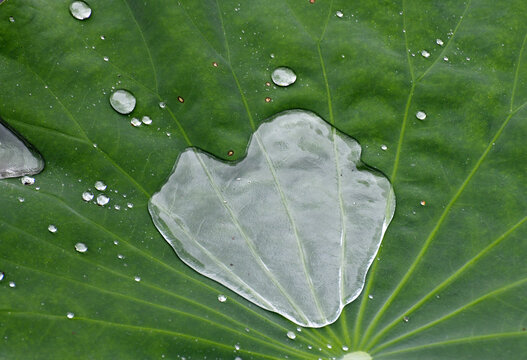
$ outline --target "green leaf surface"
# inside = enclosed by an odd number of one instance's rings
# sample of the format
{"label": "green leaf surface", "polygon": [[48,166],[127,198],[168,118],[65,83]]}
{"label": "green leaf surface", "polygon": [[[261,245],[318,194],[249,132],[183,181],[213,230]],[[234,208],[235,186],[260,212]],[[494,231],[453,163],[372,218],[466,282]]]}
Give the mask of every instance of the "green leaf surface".
{"label": "green leaf surface", "polygon": [[[216,1],[179,1],[91,0],[92,16],[82,22],[69,15],[69,1],[5,1],[0,6],[0,117],[38,149],[47,164],[32,186],[23,186],[19,179],[0,180],[0,270],[6,274],[0,284],[0,359],[130,359],[269,358],[312,359],[344,356],[343,347],[371,354],[374,359],[523,359],[527,350],[527,272],[525,235],[527,215],[526,170],[527,100],[526,2],[522,0],[410,1],[387,2],[330,0]],[[385,173],[393,182],[398,206],[361,296],[346,308],[337,322],[329,327],[296,331],[296,325],[256,306],[185,266],[156,230],[146,208],[149,199],[165,182],[179,153],[192,144],[228,161],[243,158],[250,135],[264,120],[281,111],[298,108],[313,111],[363,145],[363,161]],[[108,104],[112,88],[129,90],[137,97],[137,106],[130,116],[119,115]],[[285,89],[267,85],[273,68],[288,65],[298,76],[295,84]],[[105,181],[110,203],[103,207],[83,201],[81,195],[99,180]],[[131,127],[131,117],[151,116],[151,126]],[[78,241],[89,246],[85,254],[74,250]],[[419,110],[428,114],[423,122],[415,117]],[[46,229],[51,223],[59,229],[55,234]],[[228,301],[218,302],[218,294],[225,294]],[[294,340],[285,335],[289,331],[297,332]]]}

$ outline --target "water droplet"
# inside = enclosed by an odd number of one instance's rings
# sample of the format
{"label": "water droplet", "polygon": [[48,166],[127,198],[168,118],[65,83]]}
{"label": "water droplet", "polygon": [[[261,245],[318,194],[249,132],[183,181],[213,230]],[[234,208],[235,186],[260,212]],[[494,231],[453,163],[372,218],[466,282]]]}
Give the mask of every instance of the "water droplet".
{"label": "water droplet", "polygon": [[100,181],[96,181],[94,185],[97,190],[102,191],[106,190],[107,186],[104,182]]}
{"label": "water droplet", "polygon": [[101,35],[100,38],[101,40],[105,40],[105,36],[103,35]]}
{"label": "water droplet", "polygon": [[384,144],[382,144],[381,147],[382,150],[385,151],[389,148]]}
{"label": "water droplet", "polygon": [[337,11],[336,12],[336,16],[340,18],[344,17],[343,16],[343,12],[339,10]]}
{"label": "water droplet", "polygon": [[24,185],[33,185],[35,183],[35,179],[32,177],[27,176],[23,176],[21,179],[21,183]]}
{"label": "water droplet", "polygon": [[409,317],[405,316],[404,315],[403,320],[404,322],[408,322],[409,321]]}
{"label": "water droplet", "polygon": [[312,349],[312,345],[308,345],[308,349],[311,350]]}
{"label": "water droplet", "polygon": [[277,67],[273,72],[271,76],[272,80],[276,85],[285,87],[290,85],[294,83],[296,81],[297,77],[294,71],[291,69],[287,67]]}
{"label": "water droplet", "polygon": [[133,206],[133,203],[127,203],[127,207],[129,208],[133,208],[134,204]]}
{"label": "water droplet", "polygon": [[180,103],[184,103],[184,101],[185,101],[183,97],[179,96],[178,95],[178,100]]}
{"label": "water droplet", "polygon": [[79,20],[84,20],[90,17],[92,12],[91,9],[85,2],[81,1],[76,1],[72,2],[69,8],[72,15],[74,17]]}
{"label": "water droplet", "polygon": [[369,294],[371,295],[368,295],[368,297],[369,299],[373,299],[373,295]]}
{"label": "water droplet", "polygon": [[224,302],[228,299],[227,298],[225,295],[221,294],[217,296],[218,300],[218,301],[223,303]]}
{"label": "water droplet", "polygon": [[13,281],[11,281],[8,283],[9,287],[14,288],[16,287],[16,283]]}
{"label": "water droplet", "polygon": [[15,22],[15,18],[12,16],[10,16],[9,19],[10,22],[13,23]]}
{"label": "water droplet", "polygon": [[88,192],[84,192],[82,195],[82,199],[87,202],[91,201],[94,197],[94,195],[92,193]]}
{"label": "water droplet", "polygon": [[1,282],[4,278],[5,274],[4,272],[0,272],[0,280]]}
{"label": "water droplet", "polygon": [[119,243],[119,241],[118,240],[114,240],[113,243],[114,245],[118,245]]}
{"label": "water droplet", "polygon": [[240,357],[239,356],[235,357],[235,359],[233,360],[244,360]]}
{"label": "water droplet", "polygon": [[68,319],[73,319],[75,315],[74,314],[73,312],[67,312],[66,316],[67,316]]}
{"label": "water droplet", "polygon": [[466,57],[466,61],[470,61],[472,59],[470,57]]}
{"label": "water droplet", "polygon": [[117,255],[118,259],[123,259],[126,257],[124,255],[120,254]]}
{"label": "water droplet", "polygon": [[143,124],[148,125],[150,125],[152,123],[152,119],[148,116],[143,116],[141,120]]}
{"label": "water droplet", "polygon": [[166,103],[165,102],[161,102],[160,101],[159,106],[161,109],[165,109],[166,105]]}
{"label": "water droplet", "polygon": [[39,173],[44,167],[44,161],[38,152],[32,146],[13,130],[6,125],[3,124],[0,118],[0,160],[0,179],[18,177],[26,175],[33,175]]}
{"label": "water droplet", "polygon": [[236,349],[234,350],[240,350],[240,345],[239,344],[235,344],[234,348]]}
{"label": "water droplet", "polygon": [[85,253],[88,249],[88,247],[83,243],[80,242],[75,244],[75,250],[81,253]]}
{"label": "water droplet", "polygon": [[428,51],[424,50],[422,50],[421,53],[422,56],[426,58],[427,58],[431,55],[430,54]]}
{"label": "water droplet", "polygon": [[274,59],[275,58],[275,54],[273,52],[272,54],[271,52],[270,57]]}
{"label": "water droplet", "polygon": [[138,276],[134,276],[134,280],[137,282],[140,282],[141,280],[142,279]]}
{"label": "water droplet", "polygon": [[444,44],[444,43],[441,39],[437,38],[436,40],[436,44],[440,46],[443,46]]}
{"label": "water droplet", "polygon": [[266,97],[265,100],[265,102],[269,103],[273,100],[269,97]]}
{"label": "water droplet", "polygon": [[137,127],[141,126],[142,122],[138,119],[136,118],[132,118],[130,122],[132,126]]}
{"label": "water droplet", "polygon": [[420,120],[425,120],[427,116],[425,112],[422,111],[418,111],[416,114],[416,118]]}
{"label": "water droplet", "polygon": [[110,103],[114,110],[121,114],[127,114],[131,113],[134,109],[136,104],[136,99],[131,93],[126,90],[121,89],[112,93],[110,97]]}
{"label": "water droplet", "polygon": [[286,334],[288,338],[292,340],[296,339],[296,334],[292,331],[288,331],[287,334]]}
{"label": "water droplet", "polygon": [[218,67],[218,63],[217,62],[213,62],[212,65],[214,67]]}
{"label": "water droplet", "polygon": [[107,204],[108,203],[110,199],[105,195],[102,194],[97,196],[97,203],[99,206],[103,206]]}
{"label": "water droplet", "polygon": [[104,56],[103,59],[104,61],[108,62],[109,61],[109,57],[108,56]]}
{"label": "water droplet", "polygon": [[343,345],[342,348],[343,351],[349,351],[349,347],[345,345]]}
{"label": "water droplet", "polygon": [[51,224],[48,227],[48,231],[52,233],[56,233],[57,231],[57,227],[55,225]]}
{"label": "water droplet", "polygon": [[21,203],[22,203],[26,200],[22,197],[18,197],[18,201]]}
{"label": "water droplet", "polygon": [[449,58],[445,56],[443,59],[444,61],[448,61],[449,59]]}
{"label": "water droplet", "polygon": [[426,205],[426,201],[422,200],[420,203],[421,206],[425,206]]}

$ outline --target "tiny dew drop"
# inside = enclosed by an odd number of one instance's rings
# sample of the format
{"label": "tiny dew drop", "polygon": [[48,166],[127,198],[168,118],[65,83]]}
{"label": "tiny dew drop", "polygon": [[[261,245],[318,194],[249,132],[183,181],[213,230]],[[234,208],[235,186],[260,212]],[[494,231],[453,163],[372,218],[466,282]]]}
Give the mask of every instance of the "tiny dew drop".
{"label": "tiny dew drop", "polygon": [[425,112],[422,111],[418,111],[416,114],[416,118],[420,120],[425,120],[427,116]]}
{"label": "tiny dew drop", "polygon": [[48,231],[51,233],[56,233],[57,231],[57,227],[55,225],[51,224],[48,227]]}
{"label": "tiny dew drop", "polygon": [[349,351],[349,347],[345,345],[343,345],[342,348],[343,351]]}
{"label": "tiny dew drop", "polygon": [[106,190],[107,186],[104,182],[100,181],[96,181],[94,185],[97,190],[102,191]]}
{"label": "tiny dew drop", "polygon": [[75,244],[75,250],[81,253],[85,253],[88,249],[88,247],[83,243],[80,242]]}
{"label": "tiny dew drop", "polygon": [[104,56],[103,59],[104,61],[108,62],[109,61],[109,57],[108,56]]}
{"label": "tiny dew drop", "polygon": [[384,144],[382,144],[381,147],[382,150],[385,151],[389,148]]}
{"label": "tiny dew drop", "polygon": [[159,106],[161,109],[165,109],[166,107],[166,103],[165,102],[161,102],[160,101]]}
{"label": "tiny dew drop", "polygon": [[228,299],[227,298],[225,295],[221,294],[217,296],[218,300],[218,301],[223,303],[224,302]]}
{"label": "tiny dew drop", "polygon": [[9,19],[10,22],[13,23],[15,22],[15,18],[12,16],[10,16]]}
{"label": "tiny dew drop", "polygon": [[108,203],[110,199],[106,196],[102,194],[97,197],[97,203],[99,206],[103,206],[107,204]]}
{"label": "tiny dew drop", "polygon": [[430,57],[430,53],[428,51],[424,50],[422,50],[421,53],[422,56],[426,58]]}
{"label": "tiny dew drop", "polygon": [[136,104],[136,98],[130,92],[126,90],[121,89],[112,93],[110,97],[110,104],[114,110],[121,114],[127,114],[131,113],[134,109]]}
{"label": "tiny dew drop", "polygon": [[1,282],[4,278],[5,274],[4,272],[0,272],[0,280]]}
{"label": "tiny dew drop", "polygon": [[66,316],[67,316],[68,319],[73,319],[75,315],[74,314],[73,312],[67,312]]}
{"label": "tiny dew drop", "polygon": [[288,338],[292,340],[296,339],[296,334],[292,331],[288,331],[287,334],[286,334]]}
{"label": "tiny dew drop", "polygon": [[18,197],[18,201],[21,203],[22,203],[26,200],[22,197]]}
{"label": "tiny dew drop", "polygon": [[84,192],[82,195],[82,199],[87,202],[91,201],[94,197],[94,195],[92,193],[88,192]]}
{"label": "tiny dew drop", "polygon": [[287,67],[277,67],[273,72],[271,76],[272,80],[276,85],[284,87],[288,86],[292,84],[296,81],[297,77],[294,71],[291,69]]}
{"label": "tiny dew drop", "polygon": [[344,17],[343,16],[343,12],[339,10],[337,11],[336,12],[336,16],[340,18]]}
{"label": "tiny dew drop", "polygon": [[369,299],[373,299],[373,295],[369,294],[371,295],[368,295],[368,297]]}
{"label": "tiny dew drop", "polygon": [[148,125],[150,125],[152,123],[152,119],[148,116],[143,116],[141,120],[143,124]]}
{"label": "tiny dew drop", "polygon": [[404,315],[403,320],[404,322],[408,322],[409,321],[409,317],[405,316]]}
{"label": "tiny dew drop", "polygon": [[72,16],[79,20],[84,20],[90,17],[92,12],[91,9],[85,2],[81,1],[75,1],[70,4],[69,10],[72,15]]}
{"label": "tiny dew drop", "polygon": [[142,279],[138,276],[134,276],[134,280],[137,282],[140,282],[141,280]]}
{"label": "tiny dew drop", "polygon": [[239,344],[235,344],[234,348],[236,349],[234,350],[240,350],[240,348],[241,348]]}
{"label": "tiny dew drop", "polygon": [[133,206],[133,203],[127,203],[127,207],[129,208],[133,208],[134,204]]}
{"label": "tiny dew drop", "polygon": [[35,179],[32,177],[27,176],[23,176],[21,179],[21,183],[24,185],[33,185],[35,183]]}
{"label": "tiny dew drop", "polygon": [[132,126],[137,127],[141,126],[142,122],[137,118],[132,118],[130,122]]}
{"label": "tiny dew drop", "polygon": [[443,59],[444,61],[448,61],[449,59],[449,58],[445,56]]}
{"label": "tiny dew drop", "polygon": [[14,281],[11,281],[7,284],[9,284],[9,287],[14,288],[16,287],[16,285]]}
{"label": "tiny dew drop", "polygon": [[441,39],[437,38],[436,40],[436,44],[440,46],[443,46],[444,44],[444,43]]}

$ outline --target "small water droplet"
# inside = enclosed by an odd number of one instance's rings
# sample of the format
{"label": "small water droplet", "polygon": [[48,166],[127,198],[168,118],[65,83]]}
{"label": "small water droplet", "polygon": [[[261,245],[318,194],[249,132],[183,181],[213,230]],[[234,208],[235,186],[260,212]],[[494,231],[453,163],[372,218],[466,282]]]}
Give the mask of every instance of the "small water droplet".
{"label": "small water droplet", "polygon": [[102,194],[97,196],[97,203],[99,206],[103,206],[107,204],[108,203],[110,199],[105,195]]}
{"label": "small water droplet", "polygon": [[103,59],[104,61],[108,62],[109,61],[109,57],[108,56],[104,56]]}
{"label": "small water droplet", "polygon": [[101,40],[105,40],[105,36],[103,35],[101,35],[100,38]]}
{"label": "small water droplet", "polygon": [[121,114],[127,114],[131,113],[134,109],[136,104],[136,99],[131,93],[126,90],[120,89],[112,93],[110,97],[110,104],[114,110]]}
{"label": "small water droplet", "polygon": [[328,344],[326,345],[328,349],[332,349],[332,345],[330,344]]}
{"label": "small water droplet", "polygon": [[218,67],[218,63],[217,62],[213,62],[212,65],[214,67]]}
{"label": "small water droplet", "polygon": [[425,112],[422,111],[418,111],[415,116],[416,116],[417,119],[421,120],[425,120],[427,116]]}
{"label": "small water droplet", "polygon": [[443,59],[444,61],[448,61],[449,59],[449,58],[445,56]]}
{"label": "small water droplet", "polygon": [[91,201],[94,197],[94,195],[92,193],[88,192],[84,192],[82,195],[82,199],[87,202]]}
{"label": "small water droplet", "polygon": [[75,244],[75,250],[81,253],[87,252],[88,248],[84,243],[80,243],[80,242]]}
{"label": "small water droplet", "polygon": [[16,287],[16,283],[13,281],[11,281],[8,283],[9,287],[14,288]]}
{"label": "small water droplet", "polygon": [[217,296],[218,300],[218,301],[223,303],[224,302],[228,299],[227,298],[225,295],[221,294]]}
{"label": "small water droplet", "polygon": [[117,255],[118,259],[123,259],[126,257],[124,255],[120,254]]}
{"label": "small water droplet", "polygon": [[114,245],[118,245],[119,243],[119,241],[118,240],[114,240],[113,243]]}
{"label": "small water droplet", "polygon": [[233,360],[244,360],[240,357],[239,356],[235,357],[235,359]]}
{"label": "small water droplet", "polygon": [[343,12],[339,10],[337,11],[336,12],[336,16],[340,18],[344,17],[343,16]]}
{"label": "small water droplet", "polygon": [[0,280],[1,282],[4,278],[5,274],[4,272],[0,272]]}
{"label": "small water droplet", "polygon": [[70,4],[69,10],[72,15],[72,16],[79,20],[84,20],[90,17],[92,12],[91,9],[85,2],[81,1],[75,1]]}
{"label": "small water droplet", "polygon": [[441,39],[437,38],[436,40],[436,44],[440,46],[443,46],[444,44],[444,43]]}
{"label": "small water droplet", "polygon": [[137,282],[140,282],[141,280],[142,279],[138,276],[134,276],[134,280]]}
{"label": "small water droplet", "polygon": [[287,67],[277,67],[273,72],[271,76],[272,80],[276,85],[284,87],[288,86],[292,84],[296,81],[297,77],[294,71],[291,69]]}
{"label": "small water droplet", "polygon": [[67,312],[66,316],[67,316],[68,319],[73,319],[75,315],[74,314],[73,312]]}
{"label": "small water droplet", "polygon": [[403,320],[404,322],[408,322],[409,321],[409,317],[405,316],[404,315]]}
{"label": "small water droplet", "polygon": [[292,331],[288,331],[287,334],[286,334],[288,338],[292,340],[296,339],[296,334]]}
{"label": "small water droplet", "polygon": [[133,208],[134,204],[133,206],[133,203],[127,203],[127,207],[129,208]]}
{"label": "small water droplet", "polygon": [[24,185],[33,185],[35,183],[35,179],[32,177],[27,176],[23,176],[21,179],[21,183]]}
{"label": "small water droplet", "polygon": [[10,22],[13,23],[15,22],[15,18],[12,16],[10,16],[9,19]]}
{"label": "small water droplet", "polygon": [[423,206],[427,205],[426,204],[426,201],[422,200],[421,202],[420,200],[420,205]]}
{"label": "small water droplet", "polygon": [[428,51],[424,50],[422,50],[421,53],[422,56],[426,58],[427,58],[431,55],[430,54]]}
{"label": "small water droplet", "polygon": [[466,57],[466,61],[470,61],[472,59],[470,57]]}
{"label": "small water droplet", "polygon": [[18,201],[21,203],[22,203],[26,200],[22,197],[18,197]]}
{"label": "small water droplet", "polygon": [[343,351],[349,351],[349,347],[345,345],[343,345],[342,348]]}
{"label": "small water droplet", "polygon": [[57,231],[57,227],[55,225],[51,224],[48,227],[48,231],[52,233],[56,233]]}
{"label": "small water droplet", "polygon": [[165,109],[166,107],[166,103],[165,102],[161,102],[160,101],[159,106],[161,109]]}
{"label": "small water droplet", "polygon": [[312,345],[309,345],[307,346],[310,351],[312,349]]}
{"label": "small water droplet", "polygon": [[236,349],[234,350],[240,350],[240,345],[239,344],[235,344],[234,348]]}
{"label": "small water droplet", "polygon": [[381,147],[382,150],[385,151],[389,148],[384,144],[382,144]]}
{"label": "small water droplet", "polygon": [[143,124],[148,125],[152,124],[152,119],[148,116],[143,116],[141,120]]}
{"label": "small water droplet", "polygon": [[265,102],[269,103],[273,100],[269,97],[266,97],[265,100]]}
{"label": "small water droplet", "polygon": [[130,122],[132,126],[137,127],[141,126],[142,122],[138,119],[136,118],[132,118]]}
{"label": "small water droplet", "polygon": [[275,58],[275,54],[273,52],[272,54],[271,52],[270,57],[274,59]]}
{"label": "small water droplet", "polygon": [[373,299],[373,295],[369,294],[371,295],[368,295],[368,297],[369,299]]}
{"label": "small water droplet", "polygon": [[97,190],[102,191],[106,190],[107,186],[104,182],[100,181],[96,181],[94,185]]}

